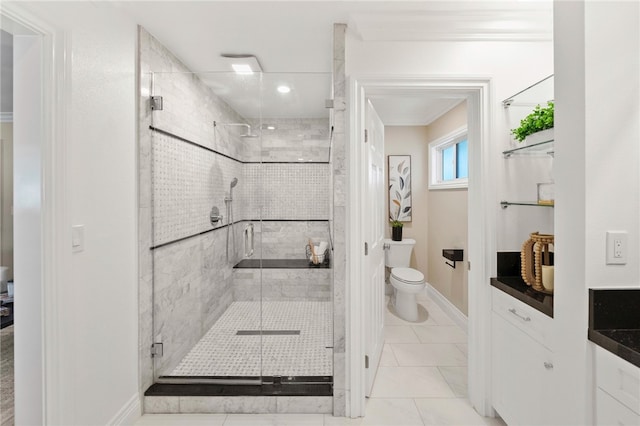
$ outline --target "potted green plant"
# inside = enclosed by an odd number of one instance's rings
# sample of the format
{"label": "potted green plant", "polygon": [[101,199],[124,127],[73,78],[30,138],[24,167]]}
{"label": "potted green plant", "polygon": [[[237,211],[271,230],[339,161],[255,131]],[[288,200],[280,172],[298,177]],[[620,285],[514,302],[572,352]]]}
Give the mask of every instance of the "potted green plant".
{"label": "potted green plant", "polygon": [[[546,107],[536,106],[532,113],[522,119],[518,128],[510,130],[516,140],[522,142],[533,134],[550,129],[554,127],[554,101],[548,101]],[[553,138],[549,135],[544,135],[539,142],[550,140]]]}
{"label": "potted green plant", "polygon": [[392,240],[395,241],[402,241],[402,237],[403,223],[398,220],[391,219],[392,233]]}

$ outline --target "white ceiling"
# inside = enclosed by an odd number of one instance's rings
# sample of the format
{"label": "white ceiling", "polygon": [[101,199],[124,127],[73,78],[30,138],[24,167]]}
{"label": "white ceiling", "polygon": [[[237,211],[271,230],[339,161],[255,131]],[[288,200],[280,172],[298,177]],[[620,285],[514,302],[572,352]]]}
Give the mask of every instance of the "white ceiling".
{"label": "white ceiling", "polygon": [[[227,77],[220,77],[220,72],[230,72],[228,60],[221,57],[222,53],[248,53],[257,56],[263,68],[263,90],[260,96],[262,118],[327,116],[324,100],[330,98],[330,76],[333,56],[332,31],[333,23],[346,23],[354,36],[366,40],[416,41],[426,40],[550,40],[552,35],[552,0],[442,1],[409,1],[387,0],[367,1],[269,0],[247,1],[190,0],[176,1],[109,1],[91,0],[95,7],[113,7],[130,16],[177,56],[188,68],[200,74],[202,79],[245,117],[256,117],[260,102],[238,95],[239,91],[247,92],[246,85],[231,83]],[[439,94],[401,94],[386,93],[373,96],[372,102],[386,125],[424,125],[456,105],[461,99],[444,98]],[[286,79],[293,91],[286,97],[266,89]]]}

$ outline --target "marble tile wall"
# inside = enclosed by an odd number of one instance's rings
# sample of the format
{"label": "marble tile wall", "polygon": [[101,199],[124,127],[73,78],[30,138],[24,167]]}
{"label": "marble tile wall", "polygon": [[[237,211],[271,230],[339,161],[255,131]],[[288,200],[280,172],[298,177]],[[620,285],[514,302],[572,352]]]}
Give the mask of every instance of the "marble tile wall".
{"label": "marble tile wall", "polygon": [[233,270],[233,300],[238,301],[330,301],[332,297],[330,281],[331,270],[320,268],[298,269],[262,269],[247,269],[243,268]]}
{"label": "marble tile wall", "polygon": [[249,397],[238,396],[228,397],[173,397],[169,396],[155,397],[146,396],[144,403],[144,413],[240,413],[245,414],[256,413],[331,413],[332,407],[332,397],[309,397],[275,396]]}
{"label": "marble tile wall", "polygon": [[248,210],[245,214],[246,218],[255,219],[262,215],[263,220],[327,220],[329,215],[329,198],[330,170],[328,164],[264,164],[245,164],[244,176],[249,188],[246,201]]}
{"label": "marble tile wall", "polygon": [[332,150],[333,201],[332,230],[334,235],[333,278],[334,324],[334,380],[333,415],[342,417],[346,415],[349,392],[349,385],[346,375],[346,346],[345,342],[347,305],[345,301],[346,283],[346,251],[347,231],[345,227],[346,219],[348,175],[347,164],[347,151],[346,122],[347,118],[346,101],[345,48],[346,24],[334,24],[333,33],[333,124],[334,128]]}
{"label": "marble tile wall", "polygon": [[227,223],[228,218],[224,199],[229,193],[229,185],[234,176],[240,179],[234,190],[234,211],[242,210],[244,201],[243,193],[247,183],[242,181],[242,167],[241,163],[189,144],[172,137],[157,133],[152,134],[153,145],[152,151],[153,165],[153,196],[154,246],[203,232],[212,228],[208,217],[212,206],[217,206],[224,218],[217,226]]}
{"label": "marble tile wall", "polygon": [[[275,130],[263,129],[261,133],[261,151],[253,151],[248,154],[247,161],[306,162],[329,162],[329,149],[330,127],[328,118],[285,119],[281,118],[275,119],[263,119],[265,125],[273,125]],[[252,120],[252,128],[261,128],[261,123]]]}
{"label": "marble tile wall", "polygon": [[261,228],[259,228],[259,238],[256,242],[256,249],[263,259],[301,259],[306,257],[305,248],[309,239],[315,241],[326,241],[330,243],[328,224],[326,221],[311,221],[293,222],[289,221],[285,222],[267,220],[262,222]]}

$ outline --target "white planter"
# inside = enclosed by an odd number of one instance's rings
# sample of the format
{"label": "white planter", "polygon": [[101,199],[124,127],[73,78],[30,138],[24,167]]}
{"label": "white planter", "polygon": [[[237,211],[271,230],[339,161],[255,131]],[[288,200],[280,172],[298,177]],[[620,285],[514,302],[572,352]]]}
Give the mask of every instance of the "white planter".
{"label": "white planter", "polygon": [[554,140],[554,128],[550,128],[545,130],[534,133],[526,137],[523,144],[528,146],[540,143]]}

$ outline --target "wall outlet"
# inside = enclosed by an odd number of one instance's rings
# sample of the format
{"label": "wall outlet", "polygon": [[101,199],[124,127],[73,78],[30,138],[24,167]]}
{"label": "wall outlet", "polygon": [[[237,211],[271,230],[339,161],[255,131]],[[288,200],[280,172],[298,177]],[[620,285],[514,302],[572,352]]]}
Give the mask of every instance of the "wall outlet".
{"label": "wall outlet", "polygon": [[606,264],[612,265],[619,264],[627,264],[627,252],[628,248],[627,241],[628,235],[626,231],[608,231],[606,234]]}

